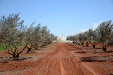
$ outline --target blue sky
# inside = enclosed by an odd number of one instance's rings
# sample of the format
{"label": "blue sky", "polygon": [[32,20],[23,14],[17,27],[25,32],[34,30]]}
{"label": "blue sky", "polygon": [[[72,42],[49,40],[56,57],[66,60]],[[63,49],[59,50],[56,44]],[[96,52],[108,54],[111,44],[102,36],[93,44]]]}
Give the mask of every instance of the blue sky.
{"label": "blue sky", "polygon": [[36,21],[36,24],[40,24],[39,23],[43,26],[47,25],[49,30],[50,28],[51,33],[52,33],[58,36],[61,35],[65,36],[76,34],[84,31],[90,28],[96,28],[102,21],[109,20],[113,20],[113,0],[0,0],[0,16],[8,16],[10,14],[16,13],[20,13],[21,20],[22,20],[26,21],[24,23],[25,25],[29,25],[33,22]]}

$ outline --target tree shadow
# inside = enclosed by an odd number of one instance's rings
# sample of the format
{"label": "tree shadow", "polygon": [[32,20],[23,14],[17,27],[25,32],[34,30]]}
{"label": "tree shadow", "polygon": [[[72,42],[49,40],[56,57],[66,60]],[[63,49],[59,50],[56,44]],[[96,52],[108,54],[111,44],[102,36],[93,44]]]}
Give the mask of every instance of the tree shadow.
{"label": "tree shadow", "polygon": [[47,46],[43,46],[42,48],[47,48]]}
{"label": "tree shadow", "polygon": [[45,45],[43,46],[39,47],[41,48],[47,48],[47,46]]}
{"label": "tree shadow", "polygon": [[91,57],[83,57],[81,58],[80,58],[82,62],[105,62],[107,60],[97,60]]}
{"label": "tree shadow", "polygon": [[92,52],[96,53],[112,53],[113,51],[113,50],[109,50],[105,51],[101,50],[103,51],[97,51],[99,50],[95,51]]}
{"label": "tree shadow", "polygon": [[82,57],[79,59],[83,62],[104,62],[108,61],[113,62],[113,55],[110,56],[108,55],[104,56],[98,56],[86,57]]}
{"label": "tree shadow", "polygon": [[34,49],[37,50],[42,50],[40,49]]}
{"label": "tree shadow", "polygon": [[0,63],[10,63],[7,61],[0,61]]}
{"label": "tree shadow", "polygon": [[97,49],[103,49],[101,48],[94,48]]}
{"label": "tree shadow", "polygon": [[74,50],[76,49],[72,49],[70,50]]}
{"label": "tree shadow", "polygon": [[88,46],[82,46],[85,47],[90,47]]}
{"label": "tree shadow", "polygon": [[95,49],[92,47],[86,47],[83,49],[89,49],[87,50],[91,49]]}
{"label": "tree shadow", "polygon": [[73,52],[76,53],[87,53],[84,51],[80,51],[82,52]]}
{"label": "tree shadow", "polygon": [[95,51],[90,51],[93,53],[103,53],[103,51],[93,50]]}
{"label": "tree shadow", "polygon": [[21,57],[17,59],[15,59],[12,57],[0,57],[0,63],[7,63],[15,61],[22,61],[27,60],[33,58],[31,57]]}
{"label": "tree shadow", "polygon": [[5,57],[0,57],[0,59],[3,58]]}
{"label": "tree shadow", "polygon": [[108,50],[104,52],[109,53],[113,52],[112,50]]}
{"label": "tree shadow", "polygon": [[21,61],[31,59],[33,57],[21,57],[23,58],[14,59],[14,61]]}

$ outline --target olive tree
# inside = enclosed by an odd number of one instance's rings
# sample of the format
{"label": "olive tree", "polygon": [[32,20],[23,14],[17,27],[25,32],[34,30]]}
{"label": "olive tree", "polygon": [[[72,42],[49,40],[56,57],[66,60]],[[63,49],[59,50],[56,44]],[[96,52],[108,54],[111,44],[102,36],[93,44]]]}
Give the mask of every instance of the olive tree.
{"label": "olive tree", "polygon": [[49,32],[50,32],[47,28],[47,26],[43,26],[41,30],[42,42],[42,47],[46,45],[50,42],[49,39],[50,39]]}
{"label": "olive tree", "polygon": [[[24,42],[23,37],[24,39],[24,30],[25,30],[23,25],[24,21],[22,20],[21,22],[20,19],[19,14],[14,14],[10,15],[7,17],[3,17],[5,16],[1,17],[0,22],[0,43],[4,49],[7,53],[12,55],[14,59],[15,58],[18,58],[20,54],[24,51],[27,46]],[[23,46],[23,48],[19,49],[20,46]]]}
{"label": "olive tree", "polygon": [[83,33],[80,33],[76,35],[72,36],[68,36],[67,39],[71,39],[71,40],[75,38],[76,36],[76,40],[80,42],[84,42],[82,41],[86,42],[86,46],[90,45],[89,44],[89,42],[91,42],[94,49],[97,44],[96,42],[104,44],[101,46],[103,47],[103,51],[106,51],[106,47],[108,43],[111,44],[113,44],[113,37],[112,39],[113,35],[113,25],[111,20],[109,21],[105,21],[100,24],[95,30],[90,29],[87,31]]}
{"label": "olive tree", "polygon": [[[109,45],[113,46],[113,38],[110,39],[112,40],[109,41],[108,45]],[[111,38],[113,35],[113,31],[112,29]]]}
{"label": "olive tree", "polygon": [[50,36],[50,43],[51,43],[55,40],[57,40],[57,38],[58,37],[54,36],[55,35],[51,33]]}
{"label": "olive tree", "polygon": [[40,48],[40,43],[41,43],[43,39],[41,35],[41,27],[39,23],[34,29],[34,48],[37,49],[38,49],[39,46]]}
{"label": "olive tree", "polygon": [[76,35],[71,35],[73,36],[67,36],[66,40],[70,40],[73,41],[74,45],[77,41],[77,39]]}
{"label": "olive tree", "polygon": [[94,31],[91,29],[89,29],[88,32],[87,37],[88,35],[88,39],[87,39],[92,45],[94,49],[96,45],[97,45],[96,40],[96,35],[95,31]]}
{"label": "olive tree", "polygon": [[113,25],[110,19],[110,21],[109,21],[105,21],[100,24],[97,29],[98,33],[98,41],[102,43],[103,43],[103,50],[106,51],[106,48],[108,41],[109,43],[112,38],[112,35]]}
{"label": "olive tree", "polygon": [[13,14],[11,15],[10,15],[7,17],[2,16],[0,20],[0,43],[4,49],[7,53],[12,55],[14,59],[15,58],[18,58],[21,53],[27,48],[27,52],[30,52],[32,48],[38,49],[37,48],[40,46],[46,45],[51,43],[52,41],[56,39],[56,37],[52,34],[50,32],[47,28],[47,26],[45,26],[41,27],[39,23],[37,26],[32,26],[36,23],[34,21],[29,27],[25,27],[23,23],[24,23],[23,19],[21,22],[20,19],[19,14]]}
{"label": "olive tree", "polygon": [[33,48],[38,49],[40,47],[47,46],[45,45],[49,44],[55,39],[53,34],[50,34],[50,32],[47,28],[46,26],[41,27],[39,23],[37,26],[33,26],[34,22],[32,25],[31,23],[31,26],[27,28],[26,33],[26,37],[25,41],[26,39],[26,44],[28,44],[27,47],[27,53],[29,53]]}
{"label": "olive tree", "polygon": [[30,26],[30,27],[27,28],[25,34],[25,42],[27,45],[27,53],[30,52],[34,45],[34,29],[33,24],[34,24],[33,22]]}

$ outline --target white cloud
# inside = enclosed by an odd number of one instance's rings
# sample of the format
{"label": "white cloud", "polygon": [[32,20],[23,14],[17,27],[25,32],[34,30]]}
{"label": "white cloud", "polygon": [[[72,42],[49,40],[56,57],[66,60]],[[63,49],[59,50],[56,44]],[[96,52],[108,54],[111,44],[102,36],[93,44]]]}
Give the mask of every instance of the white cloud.
{"label": "white cloud", "polygon": [[[105,21],[104,19],[103,21],[97,22],[95,22],[93,23],[91,28],[94,30],[104,21]],[[88,30],[90,28],[84,28],[86,29],[81,29],[80,32],[84,32]]]}
{"label": "white cloud", "polygon": [[[99,22],[95,22],[91,24],[93,25],[90,27],[94,30],[104,21],[105,21],[107,20],[103,20]],[[91,28],[85,28],[83,29],[79,30],[81,31],[76,31],[71,34],[74,35],[75,35],[82,32],[82,33],[90,29]]]}
{"label": "white cloud", "polygon": [[94,30],[104,21],[99,21],[101,22],[96,22],[92,24],[92,29]]}
{"label": "white cloud", "polygon": [[84,32],[88,30],[88,29],[89,28],[80,30],[80,32]]}
{"label": "white cloud", "polygon": [[101,23],[95,23],[92,25],[92,29],[96,29],[99,25]]}
{"label": "white cloud", "polygon": [[93,23],[92,26],[92,28],[93,30],[97,28],[102,22],[107,21],[105,20],[101,20],[103,21]]}

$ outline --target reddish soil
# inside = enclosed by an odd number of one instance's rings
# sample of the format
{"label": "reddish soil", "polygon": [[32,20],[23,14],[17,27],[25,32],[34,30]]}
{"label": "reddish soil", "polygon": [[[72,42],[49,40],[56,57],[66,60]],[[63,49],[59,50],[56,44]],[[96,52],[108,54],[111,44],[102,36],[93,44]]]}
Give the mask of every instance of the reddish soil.
{"label": "reddish soil", "polygon": [[19,59],[18,60],[14,60],[11,56],[7,54],[3,51],[0,52],[0,75],[108,75],[113,74],[113,47],[107,47],[107,51],[105,52],[103,52],[99,45],[95,47],[97,48],[95,49],[91,47],[93,46],[85,47],[85,46],[66,43],[55,43],[43,48],[42,48],[38,50],[32,50],[32,52],[28,54],[25,53],[21,54]]}

